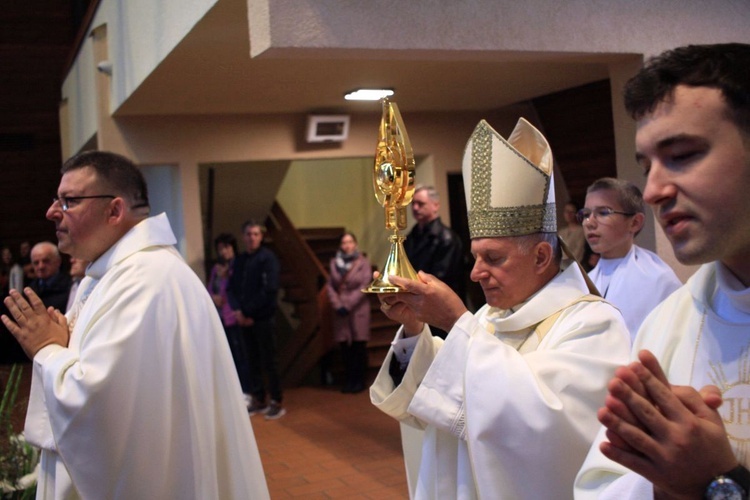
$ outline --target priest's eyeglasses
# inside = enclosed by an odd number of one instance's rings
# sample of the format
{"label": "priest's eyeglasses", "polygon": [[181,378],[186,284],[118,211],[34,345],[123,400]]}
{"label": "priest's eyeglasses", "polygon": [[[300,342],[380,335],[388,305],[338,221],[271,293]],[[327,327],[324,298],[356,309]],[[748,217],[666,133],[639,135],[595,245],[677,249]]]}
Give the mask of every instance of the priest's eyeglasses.
{"label": "priest's eyeglasses", "polygon": [[90,196],[57,196],[53,197],[53,204],[59,203],[61,207],[63,212],[67,212],[71,206],[71,202],[74,206],[78,201],[85,199],[101,199],[106,198],[113,199],[117,197],[113,195],[92,195]]}
{"label": "priest's eyeglasses", "polygon": [[597,207],[592,210],[587,208],[582,209],[577,212],[576,217],[580,224],[584,222],[593,216],[596,221],[601,222],[605,221],[609,217],[614,214],[618,214],[626,216],[633,216],[637,213],[618,211],[608,207]]}

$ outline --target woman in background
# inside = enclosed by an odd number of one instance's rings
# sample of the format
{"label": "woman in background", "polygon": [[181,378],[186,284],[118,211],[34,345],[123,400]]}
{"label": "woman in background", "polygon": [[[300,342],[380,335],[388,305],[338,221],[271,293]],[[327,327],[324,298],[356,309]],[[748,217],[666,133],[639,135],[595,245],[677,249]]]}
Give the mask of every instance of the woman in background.
{"label": "woman in background", "polygon": [[235,315],[229,304],[227,293],[227,288],[232,269],[232,265],[237,252],[237,239],[229,233],[221,233],[214,241],[215,248],[218,258],[211,270],[207,286],[218,311],[227,336],[227,338],[240,381],[246,405],[250,405],[249,384],[249,370],[246,347],[241,327],[237,323]]}
{"label": "woman in background", "polygon": [[327,292],[334,311],[333,328],[334,340],[340,344],[345,370],[345,378],[342,393],[356,393],[364,390],[367,367],[367,359],[366,344],[370,337],[370,302],[367,295],[360,291],[369,285],[372,277],[371,265],[368,259],[359,252],[356,238],[351,232],[347,232],[341,237],[339,249],[330,263],[330,278],[327,284]]}
{"label": "woman in background", "polygon": [[0,292],[4,298],[8,293],[9,289],[23,290],[24,280],[24,275],[22,267],[14,260],[11,249],[4,245],[0,251]]}

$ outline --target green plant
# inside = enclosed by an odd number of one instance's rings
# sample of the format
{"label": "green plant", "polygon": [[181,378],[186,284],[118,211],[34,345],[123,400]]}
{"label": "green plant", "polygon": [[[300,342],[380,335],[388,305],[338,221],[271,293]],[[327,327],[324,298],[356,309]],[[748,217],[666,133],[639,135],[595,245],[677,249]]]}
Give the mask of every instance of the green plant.
{"label": "green plant", "polygon": [[33,474],[39,459],[39,453],[37,449],[26,442],[22,435],[15,434],[13,428],[12,417],[18,394],[21,381],[22,369],[19,365],[13,365],[7,382],[3,390],[2,398],[0,402],[0,499],[29,499],[35,497],[36,481]]}

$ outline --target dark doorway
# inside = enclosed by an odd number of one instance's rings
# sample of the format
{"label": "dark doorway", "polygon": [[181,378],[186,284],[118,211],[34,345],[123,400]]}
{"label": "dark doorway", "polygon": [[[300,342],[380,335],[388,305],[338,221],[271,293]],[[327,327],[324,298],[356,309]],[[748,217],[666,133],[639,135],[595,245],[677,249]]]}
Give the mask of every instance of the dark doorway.
{"label": "dark doorway", "polygon": [[447,176],[449,207],[449,211],[451,223],[451,227],[458,235],[463,245],[464,251],[464,264],[467,295],[466,294],[467,306],[473,313],[486,303],[480,284],[471,281],[470,274],[474,261],[471,251],[471,244],[468,223],[466,200],[465,195],[463,177],[461,173],[449,173]]}

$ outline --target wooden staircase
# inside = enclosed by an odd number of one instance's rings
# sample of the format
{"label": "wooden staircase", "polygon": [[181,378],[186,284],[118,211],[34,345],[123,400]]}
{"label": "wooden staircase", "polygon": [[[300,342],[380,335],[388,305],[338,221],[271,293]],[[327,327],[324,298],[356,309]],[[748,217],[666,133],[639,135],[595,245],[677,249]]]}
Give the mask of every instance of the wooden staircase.
{"label": "wooden staircase", "polygon": [[[283,384],[288,387],[301,385],[323,362],[335,378],[341,370],[331,327],[332,312],[325,288],[328,277],[328,264],[338,248],[340,236],[345,230],[341,227],[315,228],[295,228],[280,206],[275,203],[266,223],[268,230],[268,241],[281,261],[281,302],[288,306],[288,316],[293,332],[279,347],[279,365]],[[368,360],[372,373],[378,369],[385,357],[398,325],[386,317],[380,309],[376,295],[369,295],[372,314],[371,325],[371,339],[368,343]]]}

